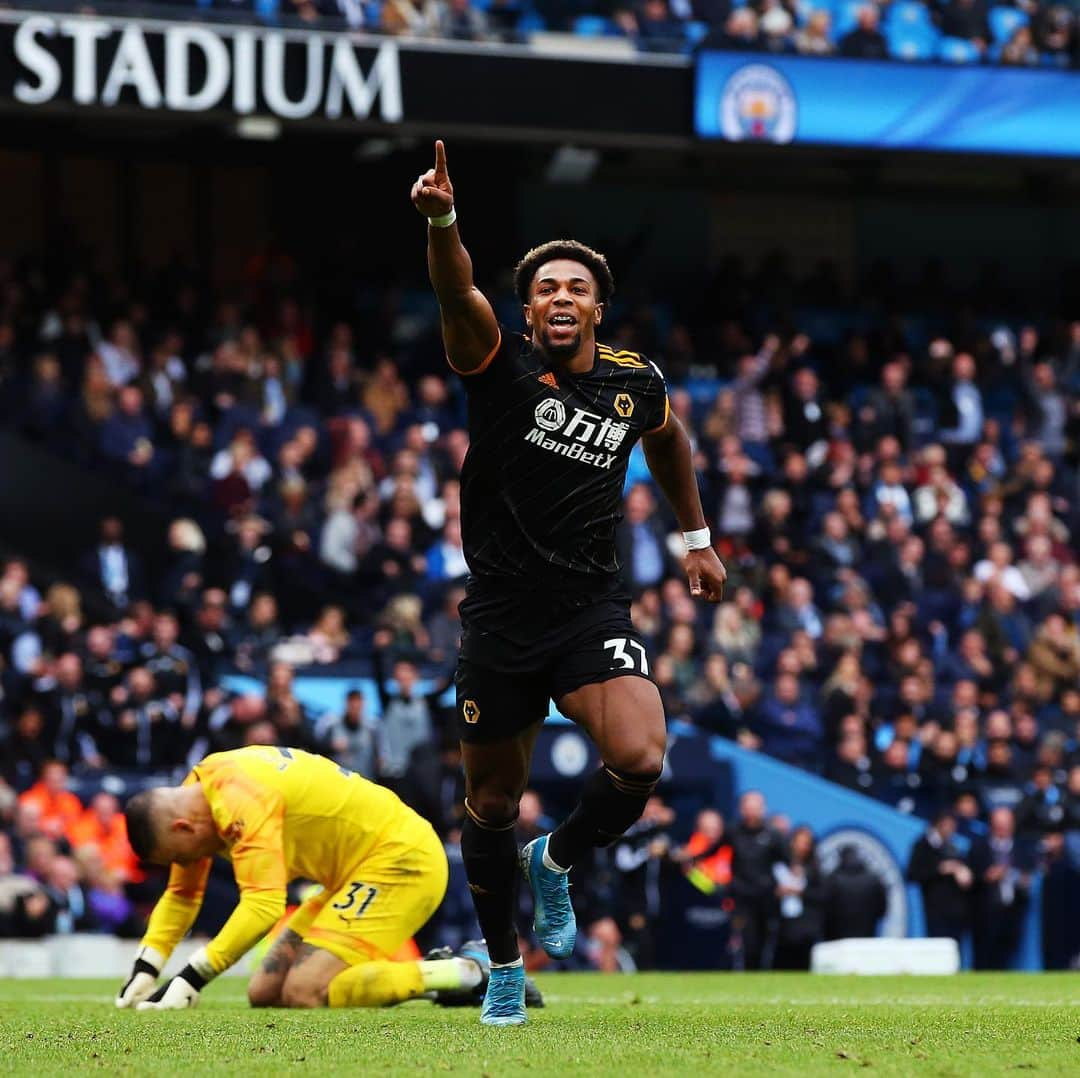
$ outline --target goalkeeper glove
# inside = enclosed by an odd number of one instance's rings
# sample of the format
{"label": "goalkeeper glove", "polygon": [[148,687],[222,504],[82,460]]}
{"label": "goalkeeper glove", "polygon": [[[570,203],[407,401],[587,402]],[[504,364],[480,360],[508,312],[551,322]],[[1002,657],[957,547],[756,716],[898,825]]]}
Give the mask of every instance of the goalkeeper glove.
{"label": "goalkeeper glove", "polygon": [[118,1008],[130,1008],[149,998],[154,991],[157,978],[165,961],[165,957],[152,948],[144,946],[137,952],[131,975],[116,997],[114,1005]]}
{"label": "goalkeeper glove", "polygon": [[174,977],[150,996],[137,1005],[138,1011],[181,1009],[191,1008],[197,1005],[201,989],[216,975],[209,962],[204,947],[191,956],[188,964]]}

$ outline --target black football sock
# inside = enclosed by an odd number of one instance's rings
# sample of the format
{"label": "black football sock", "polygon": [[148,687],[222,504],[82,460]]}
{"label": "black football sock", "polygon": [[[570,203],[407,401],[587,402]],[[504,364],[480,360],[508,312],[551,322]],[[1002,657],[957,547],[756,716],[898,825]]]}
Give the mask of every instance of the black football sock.
{"label": "black football sock", "polygon": [[590,849],[609,845],[618,839],[640,816],[659,779],[660,774],[630,774],[603,766],[587,780],[579,803],[567,818],[550,836],[547,851],[551,861],[567,870]]}
{"label": "black football sock", "polygon": [[518,883],[520,878],[518,859],[519,855],[513,821],[505,825],[493,826],[475,814],[466,800],[466,816],[462,827],[461,846],[464,865],[478,920],[486,940],[491,961],[501,964],[512,963],[520,957],[515,922]]}

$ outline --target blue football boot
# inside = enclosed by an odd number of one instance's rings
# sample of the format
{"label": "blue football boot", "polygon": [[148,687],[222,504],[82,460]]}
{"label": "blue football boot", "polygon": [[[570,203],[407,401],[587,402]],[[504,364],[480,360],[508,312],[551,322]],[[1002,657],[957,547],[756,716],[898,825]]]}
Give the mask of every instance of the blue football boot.
{"label": "blue football boot", "polygon": [[524,1024],[527,1020],[525,1001],[525,974],[523,965],[491,968],[490,975],[481,1010],[480,1020],[482,1024],[492,1026],[504,1026]]}
{"label": "blue football boot", "polygon": [[576,936],[576,920],[569,894],[568,874],[557,872],[546,867],[543,859],[550,836],[544,835],[527,844],[521,852],[521,867],[534,897],[534,931],[545,952],[552,958],[560,959],[569,957],[573,953]]}

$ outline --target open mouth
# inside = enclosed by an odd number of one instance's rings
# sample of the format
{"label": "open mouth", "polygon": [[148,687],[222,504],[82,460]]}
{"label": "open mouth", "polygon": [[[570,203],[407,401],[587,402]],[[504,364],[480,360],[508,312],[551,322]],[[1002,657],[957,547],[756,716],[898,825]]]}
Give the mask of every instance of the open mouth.
{"label": "open mouth", "polygon": [[570,315],[554,315],[548,321],[549,326],[560,329],[569,328],[574,328],[577,324],[575,319]]}

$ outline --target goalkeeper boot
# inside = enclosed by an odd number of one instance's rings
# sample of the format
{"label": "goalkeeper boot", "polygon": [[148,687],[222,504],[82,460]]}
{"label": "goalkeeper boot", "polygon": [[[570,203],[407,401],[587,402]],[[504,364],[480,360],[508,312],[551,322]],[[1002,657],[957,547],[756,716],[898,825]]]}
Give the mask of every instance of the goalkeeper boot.
{"label": "goalkeeper boot", "polygon": [[502,1026],[524,1024],[527,1020],[525,1001],[525,977],[523,963],[512,966],[501,966],[491,969],[481,1011],[480,1022],[485,1025]]}
{"label": "goalkeeper boot", "polygon": [[[444,959],[455,957],[471,960],[479,967],[481,974],[481,981],[477,986],[467,989],[440,990],[434,994],[433,1000],[437,1005],[449,1007],[482,1005],[490,975],[490,962],[486,942],[482,940],[466,941],[456,953],[447,947],[434,949],[425,954],[425,959]],[[525,976],[525,1002],[527,1008],[544,1008],[543,995],[531,977]]]}
{"label": "goalkeeper boot", "polygon": [[425,959],[444,960],[454,958],[464,959],[473,963],[478,967],[480,974],[480,981],[477,985],[465,988],[441,989],[434,994],[433,1001],[438,1005],[447,1007],[478,1006],[482,1004],[490,973],[490,961],[485,940],[472,940],[464,943],[456,953],[448,947],[434,949],[425,955]]}
{"label": "goalkeeper boot", "polygon": [[544,835],[527,844],[521,852],[521,867],[532,891],[534,902],[534,931],[545,952],[552,958],[560,959],[569,957],[573,953],[576,936],[576,920],[569,894],[568,873],[549,868],[544,860],[550,836]]}

